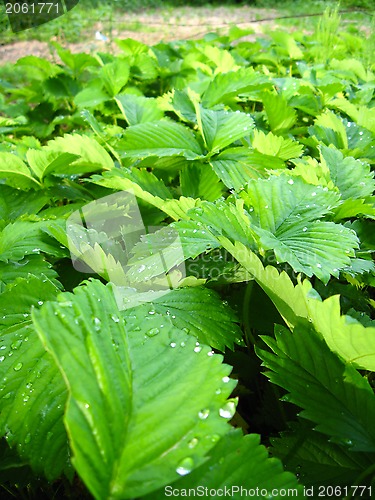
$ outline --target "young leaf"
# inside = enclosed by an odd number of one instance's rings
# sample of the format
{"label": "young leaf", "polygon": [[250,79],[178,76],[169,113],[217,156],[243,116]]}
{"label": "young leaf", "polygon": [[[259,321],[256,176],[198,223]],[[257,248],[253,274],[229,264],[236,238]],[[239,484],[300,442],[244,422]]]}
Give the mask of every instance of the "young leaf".
{"label": "young leaf", "polygon": [[350,363],[357,367],[375,372],[375,328],[364,326],[350,316],[341,315],[340,308],[340,297],[336,295],[322,301],[310,297],[307,302],[307,306],[310,320],[318,333],[324,338],[328,345],[334,352],[338,353],[345,362]]}
{"label": "young leaf", "polygon": [[271,132],[266,135],[261,131],[255,130],[252,142],[252,146],[261,153],[277,157],[283,160],[287,160],[298,157],[303,153],[303,146],[297,142],[290,139],[275,135]]}
{"label": "young leaf", "polygon": [[[145,320],[142,314],[137,319],[137,309],[129,322],[124,323],[117,308],[111,288],[95,281],[75,289],[75,294],[67,293],[60,295],[58,302],[45,304],[33,317],[39,334],[54,357],[67,383],[70,395],[65,417],[65,422],[73,451],[74,466],[95,498],[134,498],[155,490],[198,467],[217,440],[228,432],[227,420],[233,416],[235,404],[227,399],[234,385],[228,377],[228,366],[220,364],[222,359],[219,355],[207,355],[209,351],[206,347],[196,345],[195,340],[168,324],[167,318],[160,325],[160,318],[151,315]],[[189,445],[193,439],[198,440],[197,446],[193,450]]]}

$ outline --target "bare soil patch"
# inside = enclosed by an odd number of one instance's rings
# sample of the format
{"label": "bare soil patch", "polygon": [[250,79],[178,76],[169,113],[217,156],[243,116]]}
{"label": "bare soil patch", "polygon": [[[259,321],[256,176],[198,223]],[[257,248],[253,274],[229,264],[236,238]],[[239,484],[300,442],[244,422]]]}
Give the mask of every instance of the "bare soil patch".
{"label": "bare soil patch", "polygon": [[[262,27],[271,25],[275,26],[274,21],[256,22],[261,18],[270,18],[277,17],[277,11],[272,9],[256,9],[243,6],[238,8],[228,7],[210,8],[188,7],[171,9],[167,11],[163,10],[150,13],[146,11],[142,13],[124,14],[115,17],[112,21],[106,20],[93,20],[92,30],[84,35],[82,42],[73,44],[64,42],[63,35],[54,39],[73,52],[93,52],[97,50],[110,50],[115,52],[117,48],[113,41],[116,38],[132,38],[150,45],[174,40],[189,39],[198,39],[208,32],[217,31],[224,33],[228,31],[231,25],[239,25],[243,28],[251,28],[254,32],[254,37],[262,32]],[[0,46],[0,63],[15,62],[21,57],[32,55],[54,59],[54,54],[48,42],[32,41],[20,41]],[[95,34],[98,30],[110,39],[106,41],[95,40]]]}

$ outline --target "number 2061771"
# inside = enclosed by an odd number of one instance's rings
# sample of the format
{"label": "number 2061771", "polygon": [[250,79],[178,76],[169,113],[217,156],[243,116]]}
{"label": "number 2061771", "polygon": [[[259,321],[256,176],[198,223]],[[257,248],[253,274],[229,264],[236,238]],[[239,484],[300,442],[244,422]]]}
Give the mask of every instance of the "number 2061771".
{"label": "number 2061771", "polygon": [[5,4],[6,14],[14,15],[23,14],[36,14],[60,14],[61,5],[59,2],[51,3],[38,2],[32,3],[9,3],[11,2]]}

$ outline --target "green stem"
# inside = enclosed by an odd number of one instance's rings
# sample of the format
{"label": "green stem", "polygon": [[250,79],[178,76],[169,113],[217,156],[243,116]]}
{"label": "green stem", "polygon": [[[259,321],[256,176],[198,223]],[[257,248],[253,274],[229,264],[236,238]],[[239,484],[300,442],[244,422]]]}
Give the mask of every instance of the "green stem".
{"label": "green stem", "polygon": [[[375,464],[372,464],[358,476],[354,483],[359,486],[361,486],[361,484],[365,478],[369,476],[371,474],[375,473]],[[345,500],[349,500],[354,497],[353,496],[355,490],[356,489],[352,488],[350,493],[345,499]]]}
{"label": "green stem", "polygon": [[254,281],[249,281],[246,287],[243,303],[243,314],[244,330],[246,342],[248,346],[255,345],[255,338],[251,330],[250,323],[250,319],[249,308]]}

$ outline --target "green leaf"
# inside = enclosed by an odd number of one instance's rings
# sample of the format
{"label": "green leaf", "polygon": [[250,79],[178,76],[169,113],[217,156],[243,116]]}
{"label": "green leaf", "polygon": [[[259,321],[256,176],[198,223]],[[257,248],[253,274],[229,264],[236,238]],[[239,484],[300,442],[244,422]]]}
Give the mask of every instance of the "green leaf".
{"label": "green leaf", "polygon": [[265,491],[275,499],[285,498],[281,492],[288,491],[290,496],[297,497],[302,496],[302,487],[298,485],[297,479],[290,473],[284,471],[281,461],[269,457],[267,450],[260,442],[260,436],[253,434],[243,436],[240,430],[233,430],[223,437],[211,452],[209,460],[193,472],[162,491],[154,493],[145,498],[162,499],[176,489],[183,497],[183,492],[198,491],[200,487],[207,498],[214,496],[210,492],[216,491],[218,495],[223,491],[230,498],[240,498],[240,491],[257,491],[262,492],[262,496],[267,497]]}
{"label": "green leaf", "polygon": [[291,279],[285,271],[280,273],[275,267],[271,266],[264,267],[258,256],[254,253],[245,245],[236,241],[233,245],[228,238],[218,235],[217,239],[226,250],[242,265],[252,278],[256,280],[257,282],[273,302],[286,323],[291,328],[300,322],[305,322],[308,317],[308,312],[305,297],[304,287],[307,287],[307,291],[311,291],[311,285],[306,281],[302,284],[294,285]]}
{"label": "green leaf", "polygon": [[62,174],[67,176],[73,174],[80,173],[84,173],[86,169],[78,168],[71,164],[80,156],[75,154],[52,151],[47,149],[37,150],[29,149],[26,155],[28,161],[31,168],[37,176],[41,179],[46,176],[52,174]]}
{"label": "green leaf", "polygon": [[27,215],[38,214],[43,207],[49,202],[49,196],[41,191],[41,190],[29,192],[24,192],[20,190],[9,187],[5,185],[0,185],[0,202],[1,218],[6,221],[13,221],[22,215],[29,214]]}
{"label": "green leaf", "polygon": [[344,124],[341,118],[334,113],[328,110],[317,117],[314,123],[314,126],[309,128],[310,134],[316,136],[318,140],[323,142],[328,146],[331,144],[335,145],[338,149],[348,149],[348,140]]}
{"label": "green leaf", "polygon": [[100,73],[100,77],[103,82],[106,89],[111,97],[113,97],[120,92],[127,82],[129,77],[130,68],[128,62],[124,59],[120,58],[116,58],[112,63],[105,64],[101,69]]}
{"label": "green leaf", "polygon": [[182,155],[188,159],[195,159],[202,156],[202,150],[192,131],[182,125],[175,122],[163,121],[156,122],[148,122],[132,126],[126,129],[123,140],[119,142],[118,147],[123,150],[123,154],[129,157],[144,157],[154,155],[161,157],[168,156]]}
{"label": "green leaf", "polygon": [[156,207],[170,216],[172,219],[177,220],[182,218],[187,219],[186,212],[200,203],[200,200],[196,200],[192,198],[180,197],[180,199],[170,199],[164,200],[158,196],[155,196],[142,187],[125,172],[117,170],[114,170],[110,172],[106,172],[101,176],[95,175],[91,178],[91,182],[106,187],[117,190],[130,190],[136,196],[148,203]]}
{"label": "green leaf", "polygon": [[370,171],[370,166],[363,162],[350,157],[344,158],[342,153],[332,147],[321,146],[320,150],[321,154],[321,161],[325,167],[329,168],[331,179],[338,188],[344,200],[351,198],[364,198],[373,194],[375,188],[374,173]]}
{"label": "green leaf", "polygon": [[288,394],[282,399],[304,408],[300,415],[316,424],[315,428],[319,431],[332,437],[333,440],[350,448],[354,451],[375,452],[375,431],[372,423],[375,417],[375,397],[372,389],[366,378],[362,377],[352,366],[346,365],[336,354],[332,353],[323,340],[306,327],[297,325],[292,334],[283,327],[277,328],[275,334],[276,340],[269,337],[262,337],[273,352],[256,349],[264,364],[270,371],[266,373],[272,382],[286,389]]}
{"label": "green leaf", "polygon": [[59,257],[65,257],[67,252],[59,247],[42,231],[48,227],[50,221],[38,221],[16,220],[15,222],[7,225],[0,233],[0,261],[7,262],[8,260],[19,261],[27,255],[35,255],[41,252],[53,255]]}
{"label": "green leaf", "polygon": [[[76,289],[74,294],[66,293],[59,296],[58,302],[45,304],[33,317],[39,334],[55,358],[68,385],[70,396],[65,416],[65,423],[71,443],[74,466],[95,498],[132,498],[141,496],[163,486],[200,465],[217,440],[229,431],[226,420],[233,415],[235,404],[227,399],[234,385],[227,376],[229,371],[228,366],[221,364],[222,356],[209,355],[206,347],[196,346],[195,340],[172,327],[167,319],[154,314],[145,320],[142,314],[137,319],[137,314],[124,323],[119,314],[111,288],[96,281]],[[198,441],[194,450],[189,445],[193,439]]]}
{"label": "green leaf", "polygon": [[12,187],[23,190],[36,189],[41,187],[39,183],[32,175],[28,167],[19,157],[12,153],[0,152],[0,178],[5,179],[5,183]]}
{"label": "green leaf", "polygon": [[352,452],[345,447],[329,441],[328,437],[312,429],[310,423],[299,422],[288,432],[283,432],[281,438],[271,438],[273,455],[281,459],[288,470],[297,473],[302,483],[306,486],[314,486],[318,487],[323,485],[332,486],[338,485],[342,487],[346,485],[350,487],[356,483],[358,477],[374,463],[374,456],[370,454]]}
{"label": "green leaf", "polygon": [[[98,59],[89,54],[83,53],[73,53],[69,50],[64,48],[56,42],[50,42],[55,47],[58,54],[60,58],[68,67],[72,69],[75,74],[79,74],[85,69],[91,67],[98,67],[99,65]],[[56,65],[59,69],[61,71],[61,67]]]}
{"label": "green leaf", "polygon": [[[47,145],[48,150],[61,153],[71,153],[80,157],[71,165],[75,167],[77,173],[100,170],[110,170],[114,168],[113,161],[107,152],[96,140],[85,135],[71,134],[66,134],[62,137],[57,137],[53,140],[49,141]],[[50,173],[63,173],[65,172],[62,164],[60,164],[58,169],[56,166],[50,167],[51,171],[48,169],[44,171],[44,175]]]}
{"label": "green leaf", "polygon": [[39,255],[28,255],[23,259],[16,261],[0,262],[0,281],[6,284],[10,283],[20,277],[27,278],[30,273],[37,276],[45,275],[46,278],[53,281],[58,276],[56,271],[52,268],[52,264],[46,261],[42,255]]}
{"label": "green leaf", "polygon": [[210,110],[200,107],[200,116],[198,121],[207,149],[212,153],[218,152],[220,150],[249,134],[251,129],[255,125],[251,117],[249,117],[246,113]]}
{"label": "green leaf", "polygon": [[341,316],[340,309],[340,297],[335,295],[322,302],[318,299],[309,298],[307,305],[309,317],[317,332],[324,338],[331,350],[339,354],[346,363],[350,363],[359,368],[368,370],[375,371],[375,327],[366,327],[350,316]]}
{"label": "green leaf", "polygon": [[229,306],[221,301],[219,296],[215,291],[202,287],[193,287],[191,288],[180,288],[172,290],[167,294],[153,301],[153,305],[156,312],[168,316],[172,324],[177,328],[191,334],[196,337],[199,342],[220,350],[224,351],[226,346],[233,350],[233,343],[241,343],[242,335],[241,329],[235,324],[238,320],[237,316]]}
{"label": "green leaf", "polygon": [[124,94],[116,96],[116,102],[119,108],[127,122],[131,126],[147,122],[151,122],[161,120],[164,115],[163,111],[159,107],[155,99],[128,94]]}
{"label": "green leaf", "polygon": [[241,68],[236,71],[230,71],[225,73],[221,72],[217,74],[207,88],[202,97],[202,103],[204,107],[211,107],[220,102],[222,103],[226,103],[240,94],[245,94],[254,89],[258,89],[269,85],[269,78],[260,73],[256,72],[251,68]]}
{"label": "green leaf", "polygon": [[178,266],[188,258],[194,258],[201,254],[219,246],[219,244],[215,237],[208,231],[202,229],[202,224],[195,221],[178,221],[153,233],[141,236],[141,241],[134,246],[132,250],[133,257],[128,262],[129,269],[127,273],[130,280],[134,283],[147,281],[151,279],[167,272],[174,267]]}
{"label": "green leaf", "polygon": [[282,96],[278,94],[264,93],[262,99],[265,111],[272,131],[276,134],[282,134],[292,128],[297,119],[297,115],[294,109],[288,106],[288,104]]}
{"label": "green leaf", "polygon": [[180,172],[180,186],[182,195],[194,198],[198,198],[210,201],[214,201],[222,196],[223,186],[213,170],[211,169],[209,165],[196,162],[189,162],[187,166]]}
{"label": "green leaf", "polygon": [[241,200],[237,200],[236,205],[227,203],[222,201],[218,201],[214,204],[209,202],[202,202],[201,206],[190,210],[188,214],[192,219],[197,220],[200,225],[204,224],[206,228],[205,232],[209,232],[216,237],[220,235],[224,235],[236,241],[242,242],[251,248],[255,247],[254,234],[250,226],[250,221],[243,208],[243,204]]}
{"label": "green leaf", "polygon": [[100,80],[93,80],[81,91],[76,94],[74,98],[74,104],[80,108],[91,108],[96,107],[105,102],[110,100],[110,96],[103,89],[103,82]]}
{"label": "green leaf", "polygon": [[256,179],[260,177],[266,177],[267,173],[265,168],[280,169],[285,168],[285,163],[276,157],[267,156],[243,147],[231,148],[225,150],[210,160],[211,165],[217,175],[228,188],[238,190],[242,188],[252,179]]}
{"label": "green leaf", "polygon": [[227,50],[218,47],[211,44],[205,44],[199,47],[199,51],[203,54],[208,61],[211,67],[213,66],[220,73],[225,73],[232,70],[240,69],[236,64],[232,54]]}
{"label": "green leaf", "polygon": [[339,221],[343,219],[347,219],[362,216],[372,219],[375,219],[375,204],[373,200],[369,199],[369,203],[367,203],[365,199],[355,199],[349,198],[342,202],[339,206],[334,209],[333,214],[334,212],[333,221]]}
{"label": "green leaf", "polygon": [[329,222],[323,222],[317,219],[328,213],[338,202],[338,195],[333,192],[319,186],[308,185],[298,178],[294,180],[283,176],[249,182],[246,190],[241,193],[251,211],[251,219],[255,225],[253,229],[259,237],[259,245],[266,250],[273,250],[278,262],[288,262],[296,272],[303,272],[309,276],[315,275],[325,283],[329,280],[331,274],[338,277],[338,270],[350,265],[350,257],[354,255],[354,249],[358,247],[358,240],[355,233],[340,225]]}
{"label": "green leaf", "polygon": [[63,471],[68,472],[70,467],[67,437],[63,422],[64,407],[67,395],[64,382],[51,356],[47,354],[32,325],[30,312],[32,307],[39,308],[44,301],[54,299],[58,291],[57,287],[43,276],[30,276],[26,279],[19,279],[13,284],[7,287],[0,297],[0,312],[1,352],[0,375],[3,382],[0,388],[0,428],[9,445],[15,448],[20,456],[27,461],[37,474],[45,474],[50,481],[60,476]]}
{"label": "green leaf", "polygon": [[252,146],[261,153],[277,157],[283,160],[287,160],[298,157],[303,153],[303,146],[294,140],[275,135],[271,132],[266,135],[261,131],[255,130],[252,142]]}
{"label": "green leaf", "polygon": [[283,31],[272,31],[270,34],[272,38],[278,45],[284,49],[289,58],[294,59],[304,59],[304,54],[298,46],[293,36]]}

